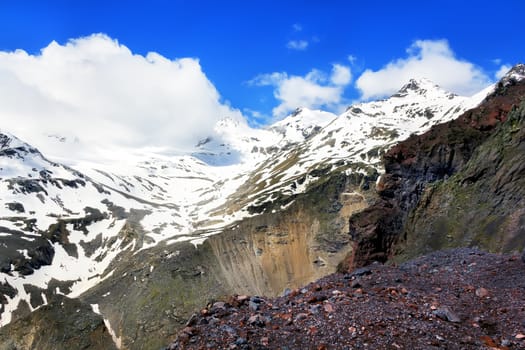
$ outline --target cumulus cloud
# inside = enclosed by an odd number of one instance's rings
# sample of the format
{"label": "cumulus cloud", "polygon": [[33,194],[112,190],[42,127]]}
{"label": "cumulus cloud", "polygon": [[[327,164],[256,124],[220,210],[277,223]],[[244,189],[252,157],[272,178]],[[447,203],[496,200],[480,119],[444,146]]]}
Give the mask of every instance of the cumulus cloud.
{"label": "cumulus cloud", "polygon": [[333,111],[339,111],[345,102],[343,96],[344,90],[351,81],[351,73],[350,68],[337,64],[333,64],[330,74],[314,69],[304,76],[289,75],[284,72],[277,72],[266,74],[262,74],[250,81],[250,85],[263,86],[274,86],[274,97],[281,103],[271,111],[275,118],[282,118],[292,111],[299,107],[305,107],[314,109],[323,108]]}
{"label": "cumulus cloud", "polygon": [[104,147],[108,146],[129,147],[154,147],[173,150],[186,150],[211,132],[216,121],[226,116],[242,119],[240,112],[221,102],[219,93],[203,72],[197,59],[189,58],[171,60],[156,53],[151,52],[144,56],[132,53],[128,48],[105,35],[98,34],[73,40],[63,45],[53,42],[35,55],[19,50],[11,52],[0,52],[0,129],[10,131],[16,135],[33,143],[38,147],[45,148],[50,134],[75,140],[78,144]]}
{"label": "cumulus cloud", "polygon": [[362,99],[378,98],[387,96],[395,92],[411,78],[428,78],[447,90],[463,95],[469,96],[481,90],[491,83],[491,79],[479,68],[467,61],[457,58],[446,40],[417,40],[407,50],[407,57],[394,60],[379,70],[375,71],[368,69],[356,80],[356,87],[360,90]]}
{"label": "cumulus cloud", "polygon": [[308,41],[304,40],[291,40],[286,45],[288,49],[294,50],[303,51],[307,49],[309,44]]}
{"label": "cumulus cloud", "polygon": [[333,84],[339,86],[339,85],[344,86],[350,83],[351,79],[351,73],[350,68],[339,64],[334,64],[333,66],[332,73],[330,79]]}

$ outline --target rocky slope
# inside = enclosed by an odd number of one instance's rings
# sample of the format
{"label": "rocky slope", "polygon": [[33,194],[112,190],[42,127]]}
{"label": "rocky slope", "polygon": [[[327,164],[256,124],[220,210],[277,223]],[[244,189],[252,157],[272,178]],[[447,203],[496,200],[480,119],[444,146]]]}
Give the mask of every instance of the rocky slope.
{"label": "rocky slope", "polygon": [[305,193],[297,195],[286,209],[254,216],[227,228],[220,234],[211,236],[197,247],[187,242],[163,245],[123,256],[108,267],[113,273],[111,278],[105,279],[80,297],[86,303],[96,305],[120,337],[123,348],[156,349],[166,344],[166,339],[172,339],[194,311],[213,300],[234,293],[255,293],[263,295],[279,295],[285,289],[303,285],[334,271],[337,264],[345,256],[350,242],[347,233],[349,216],[368,204],[364,196],[352,194],[352,191],[359,191],[370,197],[375,179],[360,175],[348,176],[342,174],[328,178]]}
{"label": "rocky slope", "polygon": [[384,156],[385,172],[377,183],[379,200],[372,206],[352,217],[350,221],[350,232],[353,242],[353,252],[342,267],[348,269],[366,265],[374,261],[385,261],[397,255],[400,259],[443,248],[457,246],[477,246],[494,251],[509,252],[522,249],[525,245],[523,222],[523,138],[521,130],[523,123],[523,101],[525,97],[525,83],[521,77],[525,76],[525,65],[518,65],[497,86],[495,90],[483,103],[452,121],[434,127],[422,135],[414,135],[390,149]]}
{"label": "rocky slope", "polygon": [[469,249],[460,249],[434,253],[405,263],[397,267],[375,264],[344,274],[333,274],[303,288],[291,290],[286,296],[275,298],[239,295],[211,303],[190,319],[187,325],[166,349],[406,349],[519,349],[525,347],[525,293],[525,265],[517,255],[497,255]]}

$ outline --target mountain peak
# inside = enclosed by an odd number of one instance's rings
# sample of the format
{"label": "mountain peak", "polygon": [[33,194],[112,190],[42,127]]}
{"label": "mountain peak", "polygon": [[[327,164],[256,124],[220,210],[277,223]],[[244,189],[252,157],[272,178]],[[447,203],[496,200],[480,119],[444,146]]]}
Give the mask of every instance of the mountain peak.
{"label": "mountain peak", "polygon": [[409,94],[414,94],[425,95],[429,91],[438,91],[445,92],[440,86],[436,84],[432,81],[428,79],[423,77],[424,78],[413,78],[409,80],[407,84],[406,84],[396,93],[391,97],[403,97]]}
{"label": "mountain peak", "polygon": [[8,155],[8,156],[16,154],[16,153],[21,152],[25,154],[30,153],[38,153],[38,150],[35,148],[30,146],[14,136],[4,132],[0,132],[0,155]]}
{"label": "mountain peak", "polygon": [[431,88],[438,88],[440,87],[430,80],[426,78],[421,78],[415,79],[413,78],[398,91],[404,93],[405,93],[409,91],[410,90],[414,91],[427,90]]}
{"label": "mountain peak", "polygon": [[518,81],[525,79],[525,64],[521,63],[519,63],[514,66],[504,75],[500,81],[500,83],[501,83],[505,86],[513,82]]}

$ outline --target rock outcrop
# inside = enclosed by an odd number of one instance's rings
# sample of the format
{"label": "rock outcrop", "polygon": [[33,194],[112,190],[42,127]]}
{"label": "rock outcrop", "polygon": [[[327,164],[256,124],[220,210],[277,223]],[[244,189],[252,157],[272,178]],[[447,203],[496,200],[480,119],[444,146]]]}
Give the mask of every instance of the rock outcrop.
{"label": "rock outcrop", "polygon": [[374,261],[384,262],[395,256],[407,257],[452,246],[477,246],[494,251],[507,252],[522,248],[525,244],[524,226],[523,177],[525,160],[523,141],[525,82],[514,79],[503,79],[481,105],[465,113],[457,119],[434,127],[423,135],[414,135],[390,149],[384,156],[385,173],[379,180],[377,186],[379,200],[372,206],[352,217],[350,221],[350,234],[354,242],[353,253],[341,266],[342,270],[367,265]]}
{"label": "rock outcrop", "polygon": [[108,329],[105,325],[103,318],[92,310],[91,306],[76,300],[61,296],[55,296],[53,301],[33,312],[29,316],[23,317],[5,326],[0,329],[0,350],[35,349],[67,349],[112,350],[117,348]]}

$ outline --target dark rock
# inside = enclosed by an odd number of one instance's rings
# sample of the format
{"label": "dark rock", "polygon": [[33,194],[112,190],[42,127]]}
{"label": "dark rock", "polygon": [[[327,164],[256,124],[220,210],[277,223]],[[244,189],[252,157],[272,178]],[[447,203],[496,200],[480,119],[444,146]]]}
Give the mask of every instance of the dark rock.
{"label": "dark rock", "polygon": [[351,284],[350,284],[352,288],[358,288],[362,287],[362,284],[360,283],[360,279],[356,279],[352,280]]}
{"label": "dark rock", "polygon": [[247,340],[244,338],[240,337],[236,339],[235,343],[236,345],[240,345],[247,344]]}
{"label": "dark rock", "polygon": [[372,274],[372,270],[368,267],[364,267],[356,269],[350,273],[350,277],[358,277]]}
{"label": "dark rock", "polygon": [[237,331],[230,326],[228,325],[222,325],[221,327],[220,325],[220,330],[225,332],[232,336],[236,336],[237,335]]}
{"label": "dark rock", "polygon": [[252,325],[260,327],[264,327],[266,324],[265,319],[259,315],[253,315],[248,318],[248,322],[251,326]]}
{"label": "dark rock", "polygon": [[24,213],[25,211],[24,207],[21,203],[15,202],[11,202],[13,203],[6,203],[7,208],[12,211],[14,211],[20,213]]}

